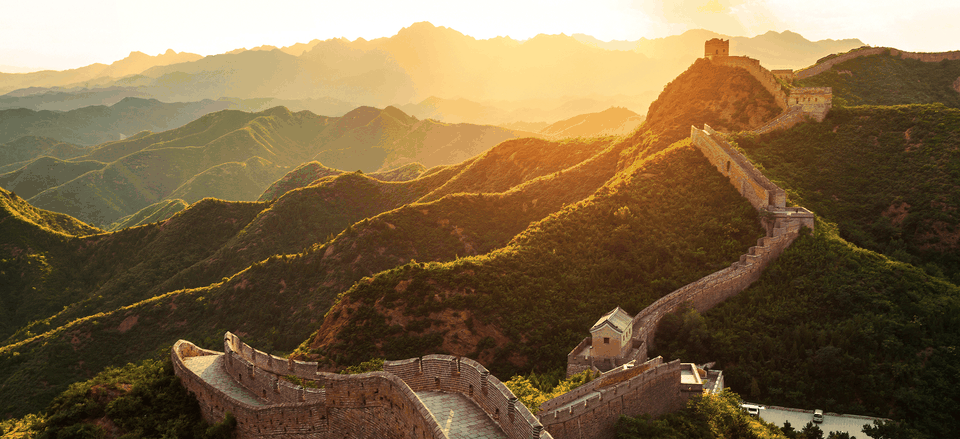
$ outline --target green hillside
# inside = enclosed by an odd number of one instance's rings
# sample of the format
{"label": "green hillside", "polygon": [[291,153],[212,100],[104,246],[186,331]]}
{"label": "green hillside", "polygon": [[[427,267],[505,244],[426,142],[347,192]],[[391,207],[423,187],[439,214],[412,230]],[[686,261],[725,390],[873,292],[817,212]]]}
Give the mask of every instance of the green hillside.
{"label": "green hillside", "polygon": [[15,189],[18,195],[29,199],[47,189],[58,186],[76,178],[88,172],[104,168],[106,164],[101,162],[93,161],[66,161],[52,157],[44,156],[31,161],[25,166],[16,170],[0,175],[0,187]]}
{"label": "green hillside", "polygon": [[30,161],[38,157],[47,156],[63,159],[67,159],[79,156],[87,153],[84,149],[76,145],[66,143],[56,139],[44,137],[30,136],[23,136],[5,143],[0,143],[0,164],[5,168],[0,168],[0,172],[7,172],[6,165]]}
{"label": "green hillside", "polygon": [[178,212],[188,207],[187,203],[179,199],[166,200],[155,203],[142,209],[136,213],[122,218],[105,229],[114,231],[136,226],[152,223],[164,220],[169,218]]}
{"label": "green hillside", "polygon": [[960,82],[960,60],[946,60],[935,63],[896,57],[886,54],[858,57],[836,65],[829,70],[798,82],[801,87],[832,87],[835,101],[847,105],[889,105],[941,103],[954,108],[960,108]]}
{"label": "green hillside", "polygon": [[[71,215],[86,222],[105,227],[163,200],[182,199],[189,203],[207,197],[240,201],[257,199],[267,192],[275,199],[291,188],[304,186],[305,176],[318,171],[309,167],[297,170],[287,177],[296,181],[276,180],[313,157],[325,157],[323,161],[338,169],[373,171],[384,168],[383,180],[411,179],[422,172],[422,162],[432,166],[460,162],[484,151],[504,140],[516,137],[518,133],[503,128],[465,124],[449,125],[430,120],[420,121],[391,106],[383,110],[370,107],[360,107],[339,118],[324,117],[305,111],[292,113],[282,106],[256,113],[227,110],[209,114],[179,128],[158,133],[145,131],[122,141],[105,143],[89,150],[87,154],[67,162],[52,162],[49,158],[36,159],[17,169],[15,174],[0,176],[7,190],[24,192],[35,206]],[[29,142],[9,147],[11,160],[23,158]],[[36,149],[52,149],[38,140]]]}
{"label": "green hillside", "polygon": [[219,164],[199,173],[185,182],[166,197],[167,198],[183,200],[188,203],[192,203],[208,197],[236,201],[254,201],[253,195],[261,191],[284,173],[286,169],[276,165],[259,157],[253,157],[243,162],[231,162]]}
{"label": "green hillside", "polygon": [[656,341],[658,355],[695,362],[717,361],[717,368],[723,369],[728,384],[753,400],[790,407],[816,407],[833,412],[888,417],[906,422],[906,426],[917,429],[927,437],[947,437],[960,429],[960,394],[951,381],[960,371],[956,347],[960,340],[960,287],[912,266],[857,247],[838,237],[834,224],[819,222],[817,235],[800,237],[748,290],[700,316],[694,311],[662,326]]}
{"label": "green hillside", "polygon": [[[593,195],[530,226],[502,249],[473,258],[463,258],[447,263],[410,263],[380,274],[345,291],[326,317],[320,330],[299,348],[300,355],[337,365],[352,364],[375,357],[404,358],[438,351],[478,358],[499,376],[509,376],[518,371],[549,370],[564,366],[568,349],[577,344],[595,317],[618,305],[634,313],[668,292],[732,262],[762,234],[755,212],[686,140],[666,152],[633,164],[618,174]],[[718,230],[726,230],[725,239],[710,239]]]}
{"label": "green hillside", "polygon": [[904,106],[835,108],[823,123],[802,124],[790,130],[773,132],[762,136],[739,136],[737,141],[750,157],[765,168],[765,175],[789,189],[790,197],[830,221],[838,223],[840,236],[857,245],[924,268],[931,274],[942,275],[960,284],[960,154],[957,150],[960,138],[960,110],[933,104]]}

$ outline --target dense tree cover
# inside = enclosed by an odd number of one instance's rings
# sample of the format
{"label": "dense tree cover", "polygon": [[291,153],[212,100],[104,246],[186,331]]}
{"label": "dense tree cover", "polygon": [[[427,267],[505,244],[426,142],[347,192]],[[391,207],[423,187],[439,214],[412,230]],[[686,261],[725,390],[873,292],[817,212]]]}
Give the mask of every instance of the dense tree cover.
{"label": "dense tree cover", "polygon": [[720,394],[707,394],[692,398],[683,410],[667,414],[657,419],[652,419],[648,414],[633,418],[622,416],[617,424],[617,439],[623,439],[772,439],[776,438],[803,439],[824,439],[813,435],[788,436],[775,425],[764,422],[760,419],[748,416],[740,406],[740,396],[726,389]]}
{"label": "dense tree cover", "polygon": [[212,426],[203,421],[197,399],[185,389],[173,372],[173,366],[168,355],[160,360],[147,360],[117,368],[109,367],[90,380],[73,384],[53,400],[41,416],[32,415],[18,420],[7,420],[2,426],[8,429],[11,436],[28,436],[42,439],[117,437],[124,439],[172,437],[181,438],[226,439],[231,437],[236,423],[231,415],[220,423]]}
{"label": "dense tree cover", "polygon": [[[87,378],[103,368],[146,358],[182,338],[207,348],[220,349],[224,330],[243,333],[244,340],[261,349],[278,354],[293,349],[314,330],[339,293],[364,277],[411,261],[453,260],[462,255],[485,253],[502,246],[531,223],[590,194],[616,173],[624,145],[545,142],[541,147],[522,149],[503,157],[491,155],[493,161],[513,158],[519,163],[537,160],[533,156],[548,154],[551,166],[568,166],[561,172],[546,172],[551,168],[529,169],[519,185],[501,194],[451,194],[431,203],[413,204],[378,214],[371,206],[394,208],[398,199],[426,193],[464,170],[460,167],[441,168],[420,179],[401,184],[375,181],[359,173],[348,173],[314,187],[295,190],[273,203],[233,203],[207,199],[163,223],[144,226],[86,239],[74,239],[70,245],[51,248],[34,244],[21,246],[44,256],[49,265],[42,283],[24,282],[23,288],[49,288],[76,300],[87,286],[101,288],[87,293],[95,299],[26,326],[0,350],[0,376],[7,385],[0,384],[0,412],[18,416],[41,409],[70,383]],[[69,284],[70,290],[52,288],[64,273],[78,273],[82,281]],[[565,149],[591,149],[594,156],[580,163],[575,161],[579,154],[562,154]],[[156,297],[110,309],[135,295]],[[339,224],[347,230],[333,233],[336,222],[351,215],[356,219]],[[473,172],[471,179],[482,188],[483,172]],[[23,235],[34,242],[43,234],[28,230]],[[13,385],[24,381],[44,381],[46,386]],[[46,292],[30,296],[38,300],[55,297]],[[22,264],[27,254],[9,261]],[[51,256],[65,254],[66,260]]]}
{"label": "dense tree cover", "polygon": [[823,123],[805,123],[784,131],[778,131],[760,136],[742,135],[735,139],[749,157],[760,165],[768,177],[787,189],[791,200],[838,224],[841,237],[857,245],[924,268],[931,274],[942,275],[956,283],[960,282],[960,151],[960,110],[933,104],[886,107],[866,107],[834,108]]}
{"label": "dense tree cover", "polygon": [[598,377],[599,373],[587,370],[566,378],[562,378],[565,373],[564,369],[556,369],[553,373],[547,372],[540,374],[533,372],[526,376],[516,375],[504,383],[525,406],[534,414],[538,413],[540,405],[545,402],[571,391],[589,382]]}
{"label": "dense tree cover", "polygon": [[960,60],[946,60],[939,62],[925,62],[893,56],[888,53],[861,57],[835,65],[829,70],[812,77],[799,81],[799,86],[808,87],[833,87],[834,104],[857,105],[888,105],[941,103],[954,108],[960,107],[960,96],[954,88],[954,83],[960,75]]}
{"label": "dense tree cover", "polygon": [[[668,150],[623,172],[588,200],[568,207],[527,228],[505,248],[479,257],[463,258],[447,263],[411,263],[359,282],[340,296],[340,303],[329,312],[317,336],[300,347],[299,354],[333,364],[354,364],[374,356],[398,359],[438,352],[448,352],[480,359],[497,376],[512,376],[535,367],[538,373],[564,366],[567,352],[581,340],[597,317],[619,305],[633,314],[674,289],[732,263],[763,234],[755,211],[687,140]],[[398,315],[407,321],[397,324]]]}
{"label": "dense tree cover", "polygon": [[803,235],[747,290],[702,315],[690,310],[665,320],[657,334],[655,354],[697,362],[717,361],[717,367],[723,369],[729,386],[765,403],[794,407],[819,407],[835,412],[890,417],[928,437],[947,437],[960,430],[960,392],[951,380],[960,373],[960,288],[913,266],[854,246],[838,237],[834,225],[820,221],[817,233]]}

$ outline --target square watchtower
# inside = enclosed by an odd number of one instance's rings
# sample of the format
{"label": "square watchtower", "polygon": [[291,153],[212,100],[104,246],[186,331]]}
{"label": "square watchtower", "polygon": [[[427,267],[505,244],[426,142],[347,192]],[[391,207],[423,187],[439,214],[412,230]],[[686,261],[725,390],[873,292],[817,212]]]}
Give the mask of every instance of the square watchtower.
{"label": "square watchtower", "polygon": [[716,38],[705,41],[705,58],[711,59],[722,56],[729,56],[729,40],[724,40]]}

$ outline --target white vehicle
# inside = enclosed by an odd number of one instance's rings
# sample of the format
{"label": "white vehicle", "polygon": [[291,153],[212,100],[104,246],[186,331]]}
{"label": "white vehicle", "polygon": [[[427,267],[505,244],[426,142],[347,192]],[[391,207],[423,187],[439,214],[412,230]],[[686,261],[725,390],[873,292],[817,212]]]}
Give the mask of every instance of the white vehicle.
{"label": "white vehicle", "polygon": [[759,417],[759,411],[766,408],[765,407],[753,404],[749,404],[743,403],[745,404],[741,404],[742,409],[743,409],[747,412],[749,416],[755,417]]}
{"label": "white vehicle", "polygon": [[823,411],[820,409],[816,409],[813,414],[813,422],[818,423],[822,423],[823,421]]}

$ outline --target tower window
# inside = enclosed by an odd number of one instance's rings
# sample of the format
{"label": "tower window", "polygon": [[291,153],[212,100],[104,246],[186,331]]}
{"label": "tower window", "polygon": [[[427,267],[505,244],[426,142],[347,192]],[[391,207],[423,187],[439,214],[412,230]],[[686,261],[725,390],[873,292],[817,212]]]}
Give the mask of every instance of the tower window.
{"label": "tower window", "polygon": [[609,344],[610,342],[610,338],[608,337],[604,337],[604,342],[605,344]]}

